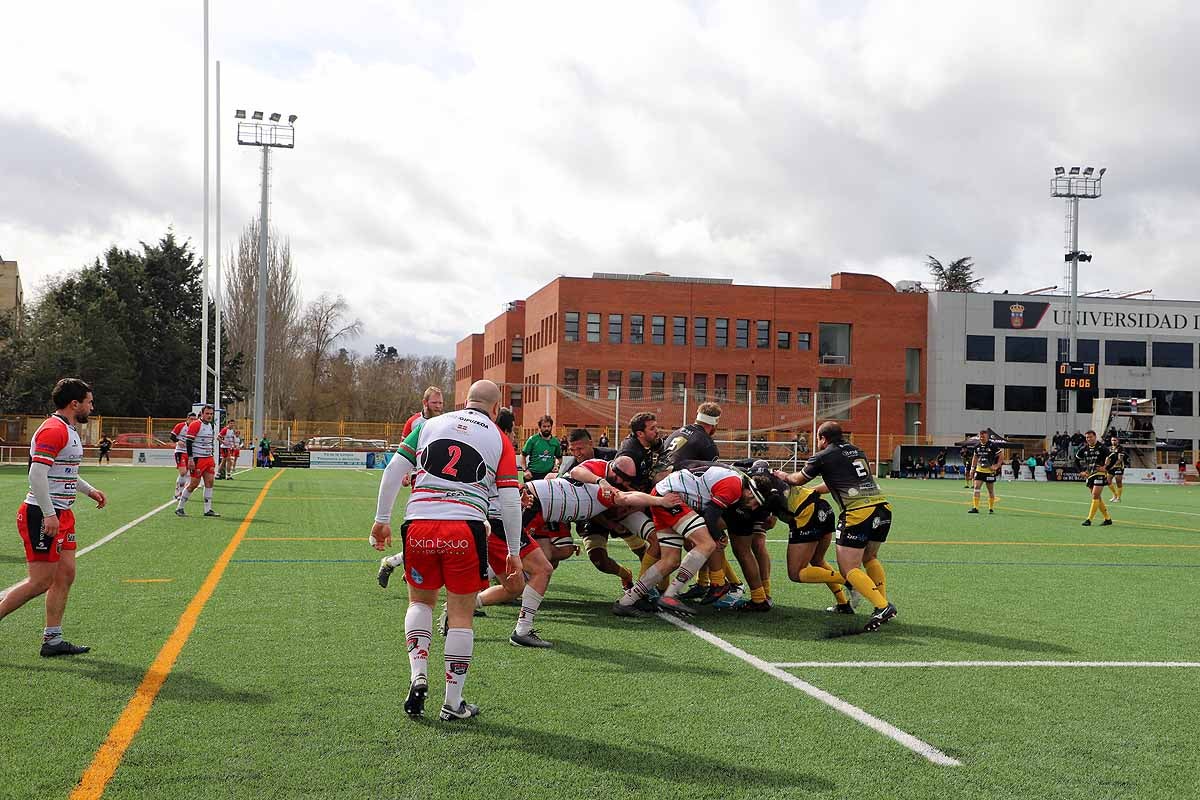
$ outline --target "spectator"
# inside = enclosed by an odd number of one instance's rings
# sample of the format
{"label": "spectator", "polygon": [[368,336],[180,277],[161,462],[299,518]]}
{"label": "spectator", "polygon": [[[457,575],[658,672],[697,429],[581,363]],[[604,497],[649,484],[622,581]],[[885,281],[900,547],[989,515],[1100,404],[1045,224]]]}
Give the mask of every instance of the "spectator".
{"label": "spectator", "polygon": [[602,448],[609,448],[609,440],[605,432],[601,434],[598,440],[598,446]]}
{"label": "spectator", "polygon": [[1185,477],[1187,469],[1187,459],[1183,452],[1181,451],[1178,464],[1180,480],[1182,481]]}
{"label": "spectator", "polygon": [[112,446],[112,442],[107,435],[104,435],[98,444],[99,449],[98,464],[99,464],[106,460],[111,464],[111,459],[109,453]]}
{"label": "spectator", "polygon": [[945,473],[947,458],[947,452],[944,448],[939,451],[936,459],[937,471],[934,477],[944,477]]}

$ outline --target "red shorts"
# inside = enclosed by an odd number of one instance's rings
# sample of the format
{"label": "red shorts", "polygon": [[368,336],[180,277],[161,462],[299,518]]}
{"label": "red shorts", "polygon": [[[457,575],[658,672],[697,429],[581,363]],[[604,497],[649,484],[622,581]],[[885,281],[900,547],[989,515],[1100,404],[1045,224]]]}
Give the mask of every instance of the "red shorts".
{"label": "red shorts", "polygon": [[[504,576],[506,572],[506,561],[508,553],[507,544],[503,524],[500,520],[493,519],[488,521],[493,529],[487,539],[487,554],[488,564],[497,576]],[[522,532],[519,554],[522,559],[532,551],[539,549],[539,545]]]}
{"label": "red shorts", "polygon": [[219,451],[221,460],[224,460],[230,457],[231,453],[230,449],[222,447]]}
{"label": "red shorts", "polygon": [[75,533],[75,519],[72,510],[58,510],[59,530],[58,535],[54,537],[47,536],[42,531],[43,513],[39,506],[23,503],[17,513],[17,527],[25,547],[27,562],[59,562],[61,550],[73,551],[77,549]]}
{"label": "red shorts", "polygon": [[487,588],[487,535],[484,523],[480,521],[438,520],[412,520],[404,523],[402,529],[405,575],[407,581],[413,588],[437,590],[443,586],[450,592],[456,594],[472,594]]}
{"label": "red shorts", "polygon": [[186,470],[188,466],[188,456],[186,452],[175,451],[174,455],[177,468],[183,468]]}
{"label": "red shorts", "polygon": [[195,457],[192,459],[190,473],[192,477],[201,477],[205,474],[215,472],[216,467],[214,459],[210,456],[205,457]]}
{"label": "red shorts", "polygon": [[672,508],[653,507],[652,516],[657,541],[660,547],[682,548],[686,537],[692,533],[706,526],[704,519],[687,505],[683,505]]}

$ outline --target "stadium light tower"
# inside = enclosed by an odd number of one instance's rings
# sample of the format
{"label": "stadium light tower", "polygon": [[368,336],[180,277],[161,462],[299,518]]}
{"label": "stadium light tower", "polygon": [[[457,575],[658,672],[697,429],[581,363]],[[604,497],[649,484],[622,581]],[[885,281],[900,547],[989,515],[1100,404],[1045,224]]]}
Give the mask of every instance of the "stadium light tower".
{"label": "stadium light tower", "polygon": [[238,145],[261,147],[262,151],[258,281],[254,389],[254,413],[252,442],[256,443],[262,439],[265,431],[264,406],[265,378],[266,293],[267,287],[269,186],[270,152],[272,148],[294,149],[294,124],[298,116],[290,115],[286,124],[280,123],[280,114],[272,114],[269,122],[263,122],[263,111],[254,111],[250,122],[246,120],[246,110],[236,110]]}
{"label": "stadium light tower", "polygon": [[[1051,184],[1052,197],[1066,199],[1066,224],[1067,250],[1065,258],[1070,264],[1069,287],[1069,350],[1067,360],[1076,360],[1077,354],[1078,265],[1081,260],[1091,261],[1091,255],[1086,253],[1082,259],[1078,244],[1079,199],[1096,199],[1102,196],[1102,180],[1107,168],[1102,168],[1097,172],[1090,166],[1083,168],[1073,165],[1068,171],[1061,166],[1056,166]],[[1068,411],[1074,426],[1077,402],[1072,393],[1068,393]]]}

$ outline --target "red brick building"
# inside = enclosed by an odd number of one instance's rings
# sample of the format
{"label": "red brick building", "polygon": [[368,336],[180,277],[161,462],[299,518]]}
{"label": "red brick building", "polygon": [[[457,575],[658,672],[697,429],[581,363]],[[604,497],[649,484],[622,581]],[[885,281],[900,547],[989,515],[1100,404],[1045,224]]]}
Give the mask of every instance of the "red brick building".
{"label": "red brick building", "polygon": [[470,381],[483,377],[505,384],[505,401],[512,404],[522,427],[532,427],[537,416],[550,412],[559,431],[578,426],[624,435],[627,419],[639,410],[654,410],[663,426],[674,427],[691,420],[698,402],[717,399],[724,409],[719,438],[761,438],[790,439],[799,431],[811,438],[814,401],[818,419],[839,418],[861,446],[873,453],[876,408],[874,400],[847,407],[849,400],[881,394],[880,429],[884,436],[917,433],[916,421],[923,421],[926,367],[927,295],[902,293],[880,277],[848,273],[834,274],[829,289],[741,286],[722,279],[679,278],[653,273],[646,275],[595,275],[591,278],[559,277],[487,324],[483,332],[458,342],[456,397],[460,406]]}

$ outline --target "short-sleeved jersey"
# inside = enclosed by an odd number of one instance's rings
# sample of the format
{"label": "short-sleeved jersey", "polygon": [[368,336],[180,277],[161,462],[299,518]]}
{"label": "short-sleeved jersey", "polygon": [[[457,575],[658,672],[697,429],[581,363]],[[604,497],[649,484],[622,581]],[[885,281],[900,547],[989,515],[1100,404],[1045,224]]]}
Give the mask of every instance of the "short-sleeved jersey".
{"label": "short-sleeved jersey", "polygon": [[1127,464],[1127,455],[1124,447],[1120,445],[1114,448],[1109,445],[1109,453],[1105,461],[1105,466],[1108,472],[1112,473],[1117,472],[1123,472]]}
{"label": "short-sleeved jersey", "polygon": [[[502,519],[502,509],[500,503],[498,489],[493,486],[489,495],[488,502],[488,510],[487,515],[489,519]],[[514,466],[516,463],[516,452],[515,445],[509,435],[503,434],[504,446],[512,453]],[[424,417],[415,423],[415,427],[419,428],[425,422]]]}
{"label": "short-sleeved jersey", "polygon": [[185,442],[191,441],[191,455],[197,458],[213,456],[216,444],[216,429],[214,424],[197,419],[186,428],[184,435]]}
{"label": "short-sleeved jersey", "polygon": [[1076,462],[1079,470],[1086,477],[1099,473],[1104,469],[1110,450],[1098,440],[1094,446],[1085,445],[1077,451]]}
{"label": "short-sleeved jersey", "polygon": [[709,434],[697,423],[692,423],[675,431],[664,439],[664,462],[673,469],[677,469],[683,463],[689,461],[698,461],[713,462],[719,458],[719,450]]}
{"label": "short-sleeved jersey", "polygon": [[548,473],[554,469],[555,463],[562,455],[562,448],[560,440],[552,436],[544,438],[539,432],[527,438],[521,453],[527,457],[527,468],[532,472],[542,474]]}
{"label": "short-sleeved jersey", "polygon": [[730,468],[717,464],[705,464],[685,467],[677,470],[666,476],[655,485],[655,491],[660,496],[673,492],[683,497],[686,504],[695,511],[700,512],[712,504],[724,510],[741,502],[743,487],[743,479],[741,474]]}
{"label": "short-sleeved jersey", "polygon": [[972,448],[972,455],[977,461],[975,469],[977,473],[989,474],[995,472],[1000,463],[1001,448],[992,441],[985,443],[981,442]]}
{"label": "short-sleeved jersey", "polygon": [[177,424],[172,430],[172,434],[175,439],[175,452],[182,453],[186,453],[186,443],[184,439],[188,422],[184,421]]}
{"label": "short-sleeved jersey", "polygon": [[585,484],[566,478],[554,478],[530,481],[525,487],[534,494],[538,501],[544,521],[548,523],[585,521],[597,516],[615,505],[616,491],[610,487],[597,484]]}
{"label": "short-sleeved jersey", "polygon": [[801,472],[809,479],[821,477],[843,511],[886,503],[886,499],[871,473],[866,455],[852,443],[843,441],[829,446],[809,458]]}
{"label": "short-sleeved jersey", "polygon": [[[49,490],[53,507],[57,510],[71,509],[76,497],[76,482],[80,464],[83,458],[83,445],[76,429],[57,413],[45,420],[36,431],[31,441],[29,456],[31,462],[49,466]],[[37,505],[37,500],[31,486],[25,499],[26,504]]]}
{"label": "short-sleeved jersey", "polygon": [[787,513],[785,520],[793,530],[803,530],[810,526],[820,498],[820,494],[805,486],[790,487],[786,496]]}
{"label": "short-sleeved jersey", "polygon": [[646,448],[638,440],[634,434],[630,434],[622,442],[616,455],[626,455],[633,459],[636,468],[633,488],[639,491],[646,491],[650,489],[658,458],[657,448]]}
{"label": "short-sleeved jersey", "polygon": [[420,422],[427,419],[424,415],[424,410],[411,415],[406,421],[402,431],[401,439],[407,438],[407,437]]}
{"label": "short-sleeved jersey", "polygon": [[238,442],[238,438],[235,431],[232,428],[226,427],[220,431],[220,446],[226,449],[236,449]]}
{"label": "short-sleeved jersey", "polygon": [[443,414],[428,420],[410,432],[397,450],[397,457],[404,457],[416,466],[412,490],[406,508],[405,519],[486,520],[490,496],[501,488],[518,488],[515,457],[508,439],[485,413],[472,408]]}

